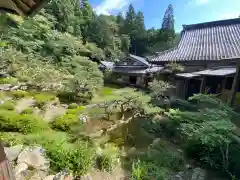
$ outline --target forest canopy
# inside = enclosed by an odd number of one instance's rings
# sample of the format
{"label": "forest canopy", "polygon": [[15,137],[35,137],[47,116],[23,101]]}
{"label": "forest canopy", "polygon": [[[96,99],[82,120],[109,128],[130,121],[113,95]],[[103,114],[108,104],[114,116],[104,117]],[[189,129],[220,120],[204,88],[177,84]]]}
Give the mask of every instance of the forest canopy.
{"label": "forest canopy", "polygon": [[[141,56],[150,55],[156,52],[168,49],[176,43],[176,35],[174,29],[174,17],[172,5],[169,5],[164,16],[161,29],[146,29],[143,12],[134,10],[133,5],[130,5],[125,17],[120,13],[117,15],[97,15],[87,0],[77,1],[79,0],[52,0],[39,12],[33,17],[24,18],[10,14],[0,14],[0,43],[1,41],[0,49],[1,69],[21,81],[25,81],[36,86],[47,89],[54,86],[56,90],[66,89],[64,85],[68,86],[67,90],[74,92],[87,87],[90,91],[102,86],[102,75],[97,65],[101,60],[116,61],[130,53]],[[50,81],[57,76],[62,78],[57,78],[56,82]],[[48,78],[47,73],[51,72],[52,78]]]}
{"label": "forest canopy", "polygon": [[[13,22],[6,20],[11,27],[9,32],[0,37],[10,38],[10,44],[16,44],[17,48],[25,52],[37,52],[44,56],[47,56],[53,52],[53,60],[60,61],[61,51],[66,51],[62,54],[70,55],[75,54],[88,57],[93,60],[99,60],[106,59],[114,61],[117,59],[122,57],[129,53],[135,54],[141,56],[147,55],[170,48],[176,43],[175,40],[176,36],[174,30],[174,14],[172,5],[168,5],[165,15],[163,16],[162,27],[159,29],[146,29],[144,16],[143,12],[134,10],[134,6],[130,4],[125,16],[121,12],[117,15],[97,15],[87,0],[77,1],[79,0],[53,0],[46,5],[44,9],[33,18],[21,20],[21,18],[14,18]],[[2,29],[0,33],[4,33]],[[58,43],[60,47],[56,47]],[[1,19],[2,23],[5,21]],[[64,47],[69,47],[64,49]]]}

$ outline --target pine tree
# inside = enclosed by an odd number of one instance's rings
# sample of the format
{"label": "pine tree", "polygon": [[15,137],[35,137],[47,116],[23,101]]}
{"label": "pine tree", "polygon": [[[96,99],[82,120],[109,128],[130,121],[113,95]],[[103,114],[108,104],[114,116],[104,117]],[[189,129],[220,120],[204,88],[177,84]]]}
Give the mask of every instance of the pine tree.
{"label": "pine tree", "polygon": [[88,0],[81,0],[80,5],[83,15],[83,16],[86,21],[88,21],[92,20],[92,19],[94,15],[93,10],[91,6],[92,5],[90,5]]}
{"label": "pine tree", "polygon": [[119,13],[118,14],[116,18],[118,20],[116,20],[118,24],[123,24],[124,22],[124,18],[121,12]]}
{"label": "pine tree", "polygon": [[173,31],[174,29],[174,17],[173,6],[170,4],[167,9],[164,16],[162,24],[162,29],[165,30],[169,30]]}
{"label": "pine tree", "polygon": [[136,34],[136,14],[134,8],[132,4],[130,4],[129,7],[128,12],[126,14],[126,18],[124,24],[124,29],[125,33],[129,34],[131,38],[134,38],[134,34]]}
{"label": "pine tree", "polygon": [[139,35],[142,36],[143,36],[143,35],[146,31],[144,19],[144,16],[142,12],[140,11],[139,11],[136,16],[136,24],[138,37]]}

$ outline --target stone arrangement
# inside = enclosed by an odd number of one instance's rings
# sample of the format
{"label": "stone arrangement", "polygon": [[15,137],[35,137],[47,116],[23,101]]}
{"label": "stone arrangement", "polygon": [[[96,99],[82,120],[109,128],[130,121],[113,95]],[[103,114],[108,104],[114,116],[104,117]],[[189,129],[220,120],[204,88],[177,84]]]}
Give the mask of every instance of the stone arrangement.
{"label": "stone arrangement", "polygon": [[47,158],[45,151],[46,150],[39,146],[28,147],[30,146],[16,145],[18,146],[9,147],[5,147],[4,149],[8,159],[11,163],[13,167],[16,180],[73,180],[73,176],[67,172],[63,171],[60,172],[55,175],[51,174],[49,174],[50,168],[50,162],[49,158]]}

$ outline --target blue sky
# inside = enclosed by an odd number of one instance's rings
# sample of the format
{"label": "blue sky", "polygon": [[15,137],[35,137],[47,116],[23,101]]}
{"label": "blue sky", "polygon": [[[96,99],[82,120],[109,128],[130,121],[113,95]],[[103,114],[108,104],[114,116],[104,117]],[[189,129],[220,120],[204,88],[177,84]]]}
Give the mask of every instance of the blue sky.
{"label": "blue sky", "polygon": [[210,21],[224,19],[234,18],[240,16],[240,0],[90,0],[90,2],[93,7],[98,14],[116,14],[119,12],[125,13],[127,9],[129,4],[132,3],[136,10],[140,10],[144,12],[145,20],[146,27],[149,28],[153,27],[158,28],[161,26],[163,16],[167,7],[170,3],[174,6],[175,23],[175,27],[176,31],[181,32],[183,24],[191,24]]}

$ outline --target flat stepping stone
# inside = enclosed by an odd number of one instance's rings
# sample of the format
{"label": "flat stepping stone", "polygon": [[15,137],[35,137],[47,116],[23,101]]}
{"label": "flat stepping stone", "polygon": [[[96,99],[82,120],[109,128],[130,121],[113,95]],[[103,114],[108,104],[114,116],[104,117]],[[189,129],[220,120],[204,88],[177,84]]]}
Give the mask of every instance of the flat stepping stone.
{"label": "flat stepping stone", "polygon": [[66,113],[66,109],[64,107],[58,106],[49,106],[45,112],[43,119],[49,122],[50,121],[55,120],[53,119],[59,116],[64,115]]}
{"label": "flat stepping stone", "polygon": [[30,98],[22,98],[24,99],[20,99],[17,103],[16,108],[15,108],[18,113],[20,113],[25,109],[34,105],[35,101],[34,99]]}

